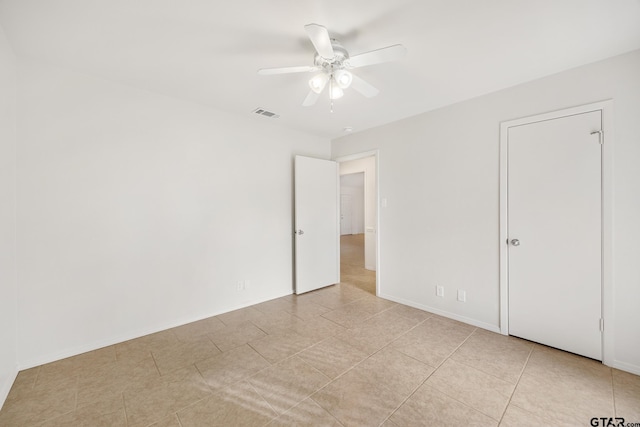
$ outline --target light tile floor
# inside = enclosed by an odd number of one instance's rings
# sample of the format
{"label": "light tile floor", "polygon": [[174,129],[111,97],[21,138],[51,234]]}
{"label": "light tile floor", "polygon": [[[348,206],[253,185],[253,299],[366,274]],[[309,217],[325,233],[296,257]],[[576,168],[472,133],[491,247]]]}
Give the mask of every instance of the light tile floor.
{"label": "light tile floor", "polygon": [[299,296],[292,295],[20,372],[0,415],[0,426],[156,426],[173,427],[250,425],[403,426],[464,425],[493,426],[589,426],[591,417],[624,417],[627,422],[640,422],[640,377],[603,366],[598,362],[512,337],[506,337],[373,296],[361,277],[357,284],[347,282]]}

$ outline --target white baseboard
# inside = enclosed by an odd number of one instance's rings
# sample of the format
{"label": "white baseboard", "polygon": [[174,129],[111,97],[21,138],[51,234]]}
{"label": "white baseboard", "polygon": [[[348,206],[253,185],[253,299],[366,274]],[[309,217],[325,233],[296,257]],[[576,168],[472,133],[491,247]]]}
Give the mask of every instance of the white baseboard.
{"label": "white baseboard", "polygon": [[8,376],[3,384],[0,384],[0,410],[1,410],[16,379],[19,372],[18,368],[16,365],[14,372]]}
{"label": "white baseboard", "polygon": [[417,303],[393,296],[384,294],[380,294],[379,297],[403,304],[409,306],[423,310],[448,318],[487,330],[496,333],[501,333],[499,326],[480,321],[460,315]]}
{"label": "white baseboard", "polygon": [[613,364],[611,366],[614,368],[631,373],[636,375],[640,375],[640,366],[624,362],[619,362],[621,361],[614,360]]}
{"label": "white baseboard", "polygon": [[[94,342],[71,349],[22,361],[16,366],[15,371],[4,384],[0,384],[0,406],[4,403],[17,376],[19,371],[98,349],[154,333],[211,317],[292,294],[292,291],[257,301],[249,302],[234,306],[225,311],[215,312],[205,315],[169,323],[156,327],[134,331],[108,339]],[[379,297],[455,320],[496,333],[501,333],[499,326],[480,321],[425,305],[420,304],[390,295],[380,294]],[[610,366],[617,369],[640,376],[640,366],[615,360]]]}
{"label": "white baseboard", "polygon": [[[502,333],[499,326],[493,325],[463,316],[445,311],[435,308],[420,304],[390,295],[381,294],[380,297],[386,299],[436,314],[445,317],[465,323],[497,333]],[[640,366],[615,360],[608,366],[637,375],[640,375]]]}
{"label": "white baseboard", "polygon": [[19,370],[27,369],[88,352],[120,343],[126,341],[162,331],[232,311],[293,294],[290,291],[281,295],[271,296],[265,299],[243,303],[223,311],[215,312],[191,318],[186,318],[149,328],[132,331],[127,333],[110,338],[93,342],[73,348],[58,352],[44,355],[25,360],[19,362],[18,366]]}

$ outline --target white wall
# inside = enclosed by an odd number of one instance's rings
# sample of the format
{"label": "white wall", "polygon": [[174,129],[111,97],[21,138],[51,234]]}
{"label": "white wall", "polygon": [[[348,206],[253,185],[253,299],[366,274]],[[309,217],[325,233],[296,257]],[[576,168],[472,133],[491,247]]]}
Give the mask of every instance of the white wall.
{"label": "white wall", "polygon": [[[640,270],[637,265],[640,258],[640,77],[640,50],[474,99],[381,127],[334,140],[332,146],[332,158],[379,148],[379,176],[380,198],[388,198],[388,207],[380,210],[380,287],[382,296],[429,309],[493,330],[499,329],[499,125],[502,121],[614,98],[615,145],[614,150],[614,234],[613,238],[614,288],[614,319],[605,319],[615,324],[614,366],[640,374]],[[467,303],[460,303],[455,300],[456,289],[467,290]],[[435,285],[445,286],[445,299],[435,297]]]}
{"label": "white wall", "polygon": [[15,59],[1,27],[0,30],[0,409],[6,397],[17,373],[16,334],[16,325],[17,317],[16,308],[17,300],[16,267],[16,144],[15,120],[16,86]]}
{"label": "white wall", "polygon": [[[18,255],[19,293],[19,360],[23,368],[287,294],[292,292],[292,171],[294,154],[329,158],[330,141],[277,127],[263,117],[238,117],[198,105],[61,70],[24,63],[19,68],[18,123]],[[236,291],[237,280],[250,280],[249,290]]]}
{"label": "white wall", "polygon": [[[361,172],[364,172],[365,178],[365,189],[364,191],[365,203],[365,269],[376,271],[376,250],[377,228],[377,208],[376,177],[376,160],[374,156],[370,156],[365,158],[340,162],[340,175],[344,175]],[[332,157],[337,158],[334,150]]]}

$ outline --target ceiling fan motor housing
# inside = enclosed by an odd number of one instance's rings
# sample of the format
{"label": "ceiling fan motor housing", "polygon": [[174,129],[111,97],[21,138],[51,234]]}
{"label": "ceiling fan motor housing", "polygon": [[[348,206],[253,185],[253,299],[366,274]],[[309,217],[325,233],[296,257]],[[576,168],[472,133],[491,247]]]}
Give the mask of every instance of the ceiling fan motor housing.
{"label": "ceiling fan motor housing", "polygon": [[348,64],[349,55],[346,49],[335,39],[331,39],[331,43],[333,50],[334,54],[334,58],[325,58],[321,56],[317,53],[314,56],[314,64],[317,66],[322,67],[325,72],[330,73],[333,71],[347,68]]}

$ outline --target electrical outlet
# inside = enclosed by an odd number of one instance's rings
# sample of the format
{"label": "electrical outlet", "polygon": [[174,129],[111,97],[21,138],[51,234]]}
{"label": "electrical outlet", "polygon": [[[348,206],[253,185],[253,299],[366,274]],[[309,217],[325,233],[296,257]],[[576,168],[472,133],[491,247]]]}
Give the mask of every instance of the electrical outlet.
{"label": "electrical outlet", "polygon": [[466,291],[462,290],[458,290],[457,293],[457,300],[461,302],[466,302]]}
{"label": "electrical outlet", "polygon": [[239,291],[244,291],[245,287],[245,282],[241,281],[237,281],[236,286],[236,290]]}
{"label": "electrical outlet", "polygon": [[444,287],[442,286],[436,286],[436,296],[439,297],[443,298],[444,296]]}

